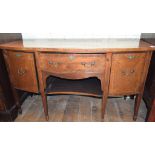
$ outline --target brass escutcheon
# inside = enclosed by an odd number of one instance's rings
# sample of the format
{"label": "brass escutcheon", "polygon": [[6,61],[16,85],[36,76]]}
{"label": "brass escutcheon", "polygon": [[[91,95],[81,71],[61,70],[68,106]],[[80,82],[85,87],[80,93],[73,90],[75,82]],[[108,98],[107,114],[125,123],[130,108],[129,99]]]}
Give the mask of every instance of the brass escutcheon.
{"label": "brass escutcheon", "polygon": [[19,76],[24,76],[24,75],[26,72],[26,70],[22,68],[20,68],[20,70],[19,68],[17,72]]}
{"label": "brass escutcheon", "polygon": [[69,59],[72,60],[76,59],[75,58],[75,56],[73,55],[69,55]]}
{"label": "brass escutcheon", "polygon": [[135,56],[130,55],[129,57],[128,55],[128,59],[131,59],[129,60],[134,59],[137,57]]}
{"label": "brass escutcheon", "polygon": [[20,53],[16,54],[16,57],[21,57],[22,55],[23,54],[18,54]]}

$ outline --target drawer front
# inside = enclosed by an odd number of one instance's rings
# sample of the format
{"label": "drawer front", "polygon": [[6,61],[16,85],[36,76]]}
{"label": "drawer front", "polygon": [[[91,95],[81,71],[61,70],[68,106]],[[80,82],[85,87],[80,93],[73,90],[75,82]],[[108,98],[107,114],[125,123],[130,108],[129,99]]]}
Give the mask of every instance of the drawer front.
{"label": "drawer front", "polygon": [[114,95],[120,95],[134,93],[139,92],[139,88],[141,84],[141,78],[143,75],[144,66],[146,54],[144,53],[126,53],[128,54],[123,53],[121,54],[113,54],[112,61],[111,75],[110,79],[110,83],[109,94]]}
{"label": "drawer front", "polygon": [[8,65],[9,69],[9,73],[13,84],[15,88],[20,89],[26,91],[34,92],[38,92],[38,88],[36,72],[34,60],[34,56],[33,53],[16,52],[12,51],[7,51],[9,52],[5,52],[4,56]]}
{"label": "drawer front", "polygon": [[89,73],[100,73],[104,71],[105,65],[105,54],[55,54],[41,53],[40,56],[40,60],[41,68],[42,70],[54,73],[63,73],[61,74],[70,73],[86,72]]}

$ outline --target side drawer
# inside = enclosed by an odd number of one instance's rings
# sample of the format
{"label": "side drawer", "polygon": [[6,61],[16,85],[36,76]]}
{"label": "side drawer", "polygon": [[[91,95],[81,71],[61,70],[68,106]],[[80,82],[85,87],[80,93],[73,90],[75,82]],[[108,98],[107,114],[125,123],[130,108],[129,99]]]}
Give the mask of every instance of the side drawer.
{"label": "side drawer", "polygon": [[136,93],[140,91],[141,81],[142,75],[143,77],[144,66],[145,62],[146,54],[145,52],[140,53],[136,53],[132,52],[134,53],[123,53],[113,54],[112,61],[111,73],[110,82],[109,94],[112,95],[123,95],[132,93]]}
{"label": "side drawer", "polygon": [[20,89],[25,91],[34,92],[38,92],[38,87],[36,71],[34,59],[34,55],[33,53],[29,53],[16,51],[5,51],[4,53],[5,61],[6,61],[9,72],[11,79],[12,82],[15,88]]}
{"label": "side drawer", "polygon": [[87,72],[94,73],[100,73],[104,71],[105,65],[105,54],[55,54],[41,53],[40,56],[40,62],[41,68],[42,70],[54,73],[64,73],[62,74],[69,73]]}

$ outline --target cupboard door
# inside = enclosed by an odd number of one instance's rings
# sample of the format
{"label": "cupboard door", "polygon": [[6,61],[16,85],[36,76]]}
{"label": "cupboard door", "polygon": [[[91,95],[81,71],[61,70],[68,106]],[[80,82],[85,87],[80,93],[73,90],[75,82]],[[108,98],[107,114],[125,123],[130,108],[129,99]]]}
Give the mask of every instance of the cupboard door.
{"label": "cupboard door", "polygon": [[142,53],[123,53],[113,54],[112,61],[111,74],[110,81],[109,94],[112,95],[124,95],[137,93],[140,91],[141,81],[143,74],[145,61],[146,53],[144,52]]}
{"label": "cupboard door", "polygon": [[8,68],[12,83],[15,88],[20,89],[26,91],[33,92],[37,93],[38,91],[38,87],[36,71],[34,60],[34,56],[33,53],[28,53],[13,51],[6,51],[4,54],[5,59],[7,63]]}

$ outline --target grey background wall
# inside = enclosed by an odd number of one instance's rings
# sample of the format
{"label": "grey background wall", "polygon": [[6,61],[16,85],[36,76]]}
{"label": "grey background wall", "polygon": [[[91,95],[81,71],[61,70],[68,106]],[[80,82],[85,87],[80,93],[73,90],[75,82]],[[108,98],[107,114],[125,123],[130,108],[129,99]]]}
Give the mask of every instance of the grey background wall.
{"label": "grey background wall", "polygon": [[22,38],[22,34],[20,33],[0,33],[0,43],[3,43],[8,42],[14,40],[21,40]]}
{"label": "grey background wall", "polygon": [[141,36],[143,38],[155,38],[155,33],[142,33]]}

